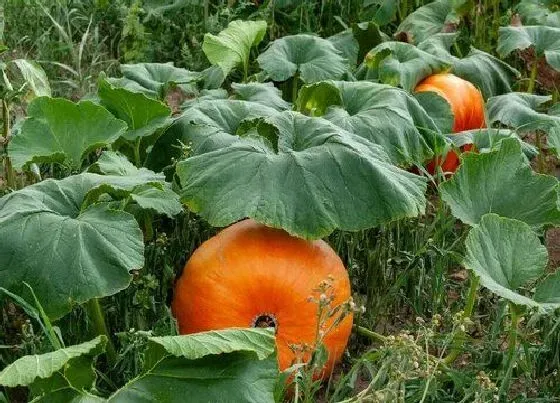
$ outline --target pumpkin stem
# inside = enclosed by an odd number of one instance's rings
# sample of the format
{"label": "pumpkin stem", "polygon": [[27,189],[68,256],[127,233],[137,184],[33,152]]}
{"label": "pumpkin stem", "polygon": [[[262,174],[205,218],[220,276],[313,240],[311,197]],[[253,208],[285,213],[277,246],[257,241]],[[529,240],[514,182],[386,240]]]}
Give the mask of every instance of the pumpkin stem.
{"label": "pumpkin stem", "polygon": [[263,313],[263,314],[256,316],[253,320],[251,324],[252,327],[261,328],[267,328],[271,327],[275,329],[275,333],[277,330],[278,325],[277,320],[274,314],[268,313]]}

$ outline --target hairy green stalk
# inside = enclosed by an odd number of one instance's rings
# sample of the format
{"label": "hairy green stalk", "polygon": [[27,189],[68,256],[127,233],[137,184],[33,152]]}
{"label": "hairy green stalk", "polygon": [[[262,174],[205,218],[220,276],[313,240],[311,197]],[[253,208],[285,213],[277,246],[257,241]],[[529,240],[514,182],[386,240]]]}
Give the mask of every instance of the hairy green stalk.
{"label": "hairy green stalk", "polygon": [[[444,363],[448,365],[454,362],[463,351],[462,347],[466,338],[465,331],[459,329],[459,331],[455,334],[453,338],[451,350],[449,354],[444,358]],[[476,299],[477,291],[479,283],[479,277],[473,274],[471,274],[469,291],[466,303],[465,308],[462,315],[463,319],[467,318],[471,316],[473,311]]]}
{"label": "hairy green stalk", "polygon": [[[9,138],[10,125],[9,106],[6,100],[4,98],[2,101],[3,133],[4,148],[7,149]],[[15,174],[11,162],[10,158],[6,155],[4,161],[4,168],[6,181],[8,188],[12,189],[16,189]]]}
{"label": "hairy green stalk", "polygon": [[535,144],[539,152],[537,156],[537,167],[538,173],[546,173],[544,156],[543,152],[542,143],[541,132],[537,129],[536,134]]}
{"label": "hairy green stalk", "polygon": [[294,106],[296,103],[297,98],[298,94],[298,85],[299,75],[299,71],[297,71],[294,76],[293,78],[292,87],[292,102]]}
{"label": "hairy green stalk", "polygon": [[140,137],[136,139],[134,147],[134,153],[135,163],[137,167],[141,167],[140,149],[141,141],[141,137]]}
{"label": "hairy green stalk", "polygon": [[104,315],[98,300],[97,298],[92,298],[84,305],[89,319],[91,324],[92,324],[95,336],[100,335],[105,335],[107,339],[106,350],[108,361],[111,366],[115,364],[117,360],[117,355],[115,347],[112,341],[111,336],[108,331],[105,321]]}
{"label": "hairy green stalk", "polygon": [[356,332],[360,335],[365,336],[373,340],[383,343],[387,341],[387,337],[361,326],[355,325],[353,327]]}
{"label": "hairy green stalk", "polygon": [[530,74],[529,83],[527,88],[527,92],[531,94],[534,92],[535,88],[536,79],[538,68],[537,70],[538,65],[538,61],[536,58],[532,66]]}
{"label": "hairy green stalk", "polygon": [[506,367],[506,372],[502,380],[499,391],[499,396],[504,396],[508,392],[511,382],[512,373],[517,353],[518,335],[518,330],[522,312],[515,304],[511,303],[509,304],[510,312],[510,327],[508,337],[508,345]]}

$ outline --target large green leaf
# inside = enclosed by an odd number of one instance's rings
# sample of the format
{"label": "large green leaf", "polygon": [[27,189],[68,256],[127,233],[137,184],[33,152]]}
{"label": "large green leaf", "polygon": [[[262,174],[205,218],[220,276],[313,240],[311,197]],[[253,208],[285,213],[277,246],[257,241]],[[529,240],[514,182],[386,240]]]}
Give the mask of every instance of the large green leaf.
{"label": "large green leaf", "polygon": [[11,61],[19,70],[24,82],[32,92],[34,96],[51,96],[51,90],[47,76],[43,69],[35,62],[24,59],[16,59]]}
{"label": "large green leaf", "polygon": [[108,400],[112,403],[139,402],[164,402],[169,403],[184,402],[187,395],[189,402],[249,402],[259,403],[274,402],[273,390],[277,379],[278,372],[275,354],[275,340],[272,333],[265,329],[226,329],[221,331],[214,331],[182,336],[150,338],[151,348],[158,351],[156,355],[164,358],[152,358],[148,363],[155,362],[154,366],[149,366],[145,372],[118,391]]}
{"label": "large green leaf", "polygon": [[511,91],[511,85],[519,76],[519,72],[501,60],[487,53],[471,47],[470,52],[462,59],[451,54],[451,48],[457,39],[458,34],[452,33],[441,33],[432,36],[419,44],[418,48],[439,58],[448,62],[451,66],[451,72],[464,79],[471,82],[481,90],[485,99],[490,97],[507,93]]}
{"label": "large green leaf", "polygon": [[560,11],[557,3],[555,8],[559,11],[553,11],[552,8],[557,1],[558,0],[522,0],[517,6],[517,11],[522,18],[522,22],[526,25],[542,25],[560,28]]}
{"label": "large green leaf", "polygon": [[372,21],[378,25],[383,26],[388,24],[394,20],[398,11],[399,3],[393,0],[363,0],[362,6],[366,15],[371,16]]}
{"label": "large green leaf", "polygon": [[495,214],[487,214],[482,217],[479,225],[470,230],[465,242],[466,254],[463,264],[467,268],[473,271],[480,279],[481,284],[496,294],[518,305],[538,306],[537,302],[517,292],[521,287],[528,286],[543,274],[547,264],[548,256],[546,248],[541,244],[538,237],[527,224],[517,220],[501,217]]}
{"label": "large green leaf", "polygon": [[290,103],[282,99],[282,94],[280,90],[275,87],[272,83],[258,83],[255,82],[251,83],[232,83],[231,87],[234,93],[235,98],[237,99],[259,103],[265,106],[281,111],[290,109],[291,107]]}
{"label": "large green leaf", "polygon": [[414,92],[414,96],[418,102],[426,112],[432,119],[441,133],[452,133],[455,118],[449,102],[441,96],[435,92],[430,91]]}
{"label": "large green leaf", "polygon": [[230,71],[238,66],[243,66],[245,73],[247,73],[251,48],[259,44],[262,40],[266,32],[267,25],[265,21],[233,21],[229,23],[227,28],[222,31],[217,35],[205,33],[202,48],[209,61],[214,65],[218,65],[222,70],[225,77]]}
{"label": "large green leaf", "polygon": [[184,112],[166,131],[155,143],[147,159],[147,165],[154,170],[160,171],[172,163],[172,159],[178,159],[185,153],[180,144],[188,145],[190,154],[197,154],[212,150],[218,146],[223,146],[224,142],[233,142],[237,140],[236,135],[245,120],[257,117],[268,116],[276,114],[276,110],[254,102],[236,100],[219,99],[215,100],[205,100],[195,104]]}
{"label": "large green leaf", "polygon": [[409,40],[415,43],[419,43],[433,35],[441,32],[446,24],[459,24],[459,19],[453,11],[453,2],[448,0],[437,0],[419,8],[414,11],[405,18],[397,28],[397,35],[402,34],[406,34]]}
{"label": "large green leaf", "polygon": [[560,116],[547,114],[545,105],[551,101],[551,96],[540,96],[526,93],[514,92],[490,98],[487,103],[487,112],[489,125],[500,123],[518,131],[522,133],[538,130],[542,130],[548,132],[556,128],[560,128]]}
{"label": "large green leaf", "polygon": [[105,80],[115,87],[119,88],[123,88],[129,91],[143,94],[151,98],[157,99],[159,95],[156,91],[148,89],[149,88],[144,87],[138,82],[128,78],[124,77],[114,78],[116,77],[105,77]]}
{"label": "large green leaf", "polygon": [[522,151],[518,139],[502,139],[499,150],[481,154],[465,153],[461,166],[452,178],[441,185],[440,189],[443,200],[449,205],[454,216],[466,223],[473,225],[478,223],[483,215],[490,213],[496,213],[501,216],[516,219],[535,226],[551,223],[556,224],[560,223],[560,212],[558,208],[558,182],[556,178],[550,176],[534,173]]}
{"label": "large green leaf", "polygon": [[323,116],[330,107],[343,105],[342,95],[340,90],[336,85],[334,81],[322,81],[303,86],[298,93],[298,97],[295,104],[296,110],[308,116]]}
{"label": "large green leaf", "polygon": [[364,22],[360,23],[355,23],[349,28],[337,34],[327,38],[343,56],[348,62],[351,68],[355,68],[359,61],[361,62],[368,51],[383,41],[389,40],[387,36],[379,30],[379,26],[374,22]]}
{"label": "large green leaf", "polygon": [[[77,374],[72,374],[72,370],[76,370],[76,360],[83,356],[94,356],[100,353],[103,349],[106,342],[105,336],[99,336],[91,341],[39,355],[28,355],[21,358],[9,365],[0,372],[0,385],[5,387],[30,386],[39,379],[48,379],[58,374],[63,375],[67,373],[67,380],[77,379],[77,375],[85,375],[91,388],[95,373]],[[80,386],[84,386],[82,381]]]}
{"label": "large green leaf", "polygon": [[358,63],[358,56],[360,49],[358,41],[354,37],[351,27],[327,38],[347,61],[348,64],[351,69],[355,68]]}
{"label": "large green leaf", "polygon": [[126,159],[126,157],[119,153],[110,151],[104,151],[97,160],[89,169],[90,172],[99,173],[106,175],[123,176],[140,177],[145,178],[147,182],[154,181],[159,181],[163,180],[163,175],[157,174],[143,167],[138,168]]}
{"label": "large green leaf", "polygon": [[91,151],[111,144],[126,131],[126,123],[114,117],[107,110],[100,106],[88,101],[81,102],[76,104],[64,99],[44,97],[40,97],[32,101],[28,108],[28,117],[23,123],[17,135],[13,137],[8,146],[8,152],[15,167],[20,169],[28,164],[36,162],[58,162],[77,170],[81,167],[83,158]]}
{"label": "large green leaf", "polygon": [[[439,134],[437,126],[415,99],[404,91],[387,85],[362,81],[356,82],[329,81],[309,85],[301,90],[301,107],[309,109],[312,104],[317,110],[314,116],[322,116],[338,126],[383,147],[393,163],[405,165],[420,164],[434,155],[433,151],[445,143],[443,136]],[[333,91],[339,90],[333,97],[326,96],[325,91],[329,86],[334,87]]]}
{"label": "large green leaf", "polygon": [[368,80],[376,80],[394,86],[399,86],[410,92],[412,92],[418,83],[426,77],[432,74],[447,70],[451,67],[449,62],[422,50],[411,44],[400,42],[384,42],[373,49],[367,54],[363,64],[361,65],[356,74],[358,78]]}
{"label": "large green leaf", "polygon": [[127,160],[124,156],[114,152],[104,151],[96,163],[89,168],[90,172],[98,172],[107,175],[113,175],[136,178],[140,183],[143,179],[146,183],[141,183],[135,186],[131,189],[115,187],[113,184],[107,184],[100,186],[96,192],[91,192],[90,195],[97,196],[99,192],[106,192],[114,196],[128,198],[136,203],[144,210],[152,210],[160,214],[164,214],[171,218],[182,211],[182,206],[180,202],[179,197],[171,188],[170,184],[165,182],[163,174],[157,174],[145,168],[137,168]]}
{"label": "large green leaf", "polygon": [[[11,291],[29,300],[28,291],[22,282],[29,283],[48,315],[55,320],[70,311],[74,305],[85,302],[92,298],[111,295],[127,287],[131,279],[130,271],[141,269],[144,263],[142,233],[134,217],[127,212],[108,209],[103,203],[90,205],[95,200],[89,194],[101,195],[108,189],[132,189],[147,182],[145,177],[128,176],[124,177],[98,175],[88,173],[69,177],[59,181],[47,180],[7,195],[0,199],[0,236],[3,240],[0,256],[0,284]],[[86,204],[85,199],[93,199]]]}
{"label": "large green leaf", "polygon": [[331,42],[316,36],[305,34],[286,36],[271,43],[267,50],[258,56],[258,61],[262,69],[275,81],[284,81],[297,75],[303,82],[308,83],[324,80],[341,78],[347,69],[345,60]]}
{"label": "large green leaf", "polygon": [[197,89],[193,84],[203,79],[202,73],[189,71],[185,69],[174,67],[172,62],[167,63],[150,63],[122,64],[120,67],[121,72],[126,79],[137,82],[140,86],[162,98],[168,86],[176,85],[187,93],[191,93]]}
{"label": "large green leaf", "polygon": [[546,309],[555,309],[560,307],[560,271],[557,272],[549,276],[537,285],[533,299]]}
{"label": "large green leaf", "polygon": [[233,328],[216,331],[210,331],[192,334],[187,336],[177,336],[151,337],[150,342],[157,345],[162,348],[167,354],[192,360],[198,359],[210,355],[243,351],[254,353],[260,361],[274,354],[275,350],[275,341],[273,333],[269,329],[257,328],[237,329]]}
{"label": "large green leaf", "polygon": [[516,50],[522,50],[533,47],[538,56],[544,56],[548,64],[556,70],[560,72],[560,28],[544,26],[509,26],[505,27],[500,27],[499,32],[497,51],[503,57],[508,55]]}
{"label": "large green leaf", "polygon": [[106,107],[114,116],[126,122],[129,128],[123,136],[126,140],[133,141],[141,137],[149,136],[170,123],[171,110],[165,105],[159,101],[148,97],[141,93],[130,91],[124,88],[113,87],[110,83],[105,80],[100,80],[98,90],[98,94],[102,105]]}
{"label": "large green leaf", "polygon": [[484,153],[499,150],[502,140],[511,138],[516,140],[520,143],[523,153],[530,159],[534,157],[539,153],[535,146],[525,142],[519,137],[515,131],[504,129],[483,128],[485,129],[476,129],[464,131],[457,133],[452,133],[448,134],[448,139],[458,148],[471,143],[479,153]]}
{"label": "large green leaf", "polygon": [[[394,167],[385,152],[380,147],[321,118],[307,117],[295,112],[283,112],[255,121],[255,127],[235,142],[224,141],[224,147],[188,158],[177,165],[177,171],[182,187],[182,198],[192,210],[199,213],[214,226],[222,227],[247,217],[277,228],[282,228],[294,235],[309,239],[325,236],[335,229],[356,230],[372,227],[391,220],[416,216],[425,209],[425,179]],[[267,137],[257,142],[258,135]]]}

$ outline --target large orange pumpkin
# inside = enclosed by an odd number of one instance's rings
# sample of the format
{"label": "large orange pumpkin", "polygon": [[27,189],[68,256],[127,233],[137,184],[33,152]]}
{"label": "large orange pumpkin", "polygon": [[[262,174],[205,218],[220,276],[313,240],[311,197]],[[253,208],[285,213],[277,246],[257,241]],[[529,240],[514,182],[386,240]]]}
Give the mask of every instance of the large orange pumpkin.
{"label": "large orange pumpkin", "polygon": [[[453,132],[460,132],[466,130],[485,128],[484,101],[481,93],[473,84],[450,73],[441,73],[432,75],[423,80],[415,89],[416,92],[430,91],[436,93],[442,97],[450,104],[452,112],[454,116]],[[453,151],[449,151],[443,160],[440,157],[428,162],[427,169],[429,173],[434,174],[436,166],[440,165],[443,172],[455,172],[460,163],[458,155]],[[470,144],[462,147],[462,151],[469,151],[473,148]]]}
{"label": "large orange pumpkin", "polygon": [[[275,327],[279,367],[282,371],[295,362],[296,357],[289,345],[313,345],[316,339],[318,304],[308,299],[312,296],[321,297],[316,295],[318,285],[328,279],[332,290],[332,308],[350,299],[350,284],[347,272],[340,259],[329,245],[323,241],[308,241],[291,236],[284,231],[267,227],[252,220],[244,220],[228,227],[204,243],[193,253],[176,285],[172,308],[182,334],[221,329],[231,327]],[[352,327],[352,314],[350,313],[331,331],[326,333],[323,342],[328,351],[328,361],[322,373],[316,375],[327,377],[344,352]],[[325,322],[327,328],[332,326],[332,318]],[[309,354],[304,354],[304,360],[309,359]]]}

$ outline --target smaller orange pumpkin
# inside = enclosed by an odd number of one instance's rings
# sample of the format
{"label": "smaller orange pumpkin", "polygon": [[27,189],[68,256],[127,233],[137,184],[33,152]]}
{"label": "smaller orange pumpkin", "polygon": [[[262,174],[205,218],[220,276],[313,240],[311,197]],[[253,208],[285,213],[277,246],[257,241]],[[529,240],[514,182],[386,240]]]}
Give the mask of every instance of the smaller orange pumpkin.
{"label": "smaller orange pumpkin", "polygon": [[[279,367],[282,371],[295,363],[296,357],[290,345],[314,344],[317,336],[318,304],[308,299],[317,293],[317,286],[328,279],[332,293],[322,298],[332,298],[331,307],[336,307],[349,300],[351,295],[349,277],[343,264],[332,248],[322,240],[308,241],[291,236],[282,230],[269,228],[252,220],[244,220],[228,227],[204,243],[193,253],[176,284],[172,310],[178,322],[180,333],[185,334],[235,327],[275,327]],[[328,359],[323,372],[317,375],[325,378],[330,375],[335,364],[343,355],[352,327],[352,314],[350,311],[337,326],[332,326],[336,315],[324,322],[325,329],[333,328],[324,335],[323,343],[328,352]],[[302,354],[303,360],[308,360],[310,354]]]}
{"label": "smaller orange pumpkin", "polygon": [[[455,133],[467,130],[478,129],[486,127],[485,123],[484,108],[484,100],[481,93],[473,84],[450,73],[440,73],[429,76],[414,88],[416,92],[432,91],[436,93],[445,99],[449,103],[454,116],[453,131]],[[449,151],[443,160],[440,156],[429,162],[426,168],[430,174],[434,175],[436,166],[441,166],[443,172],[454,173],[460,164],[460,159],[455,151]],[[472,150],[472,144],[468,144],[460,148],[463,152]]]}

